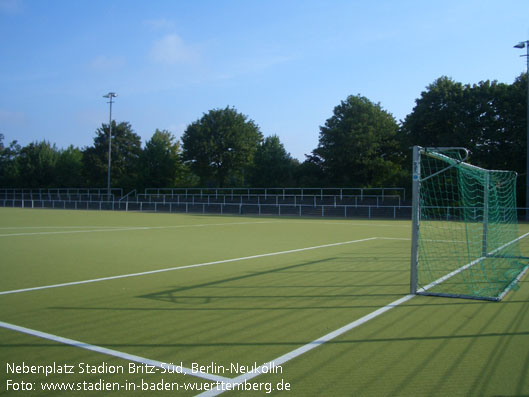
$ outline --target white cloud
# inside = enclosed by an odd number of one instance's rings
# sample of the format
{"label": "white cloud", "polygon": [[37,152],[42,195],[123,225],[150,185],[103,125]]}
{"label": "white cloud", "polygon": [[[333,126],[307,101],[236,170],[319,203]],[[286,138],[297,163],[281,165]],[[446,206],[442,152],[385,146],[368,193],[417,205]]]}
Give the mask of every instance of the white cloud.
{"label": "white cloud", "polygon": [[188,63],[196,61],[198,58],[198,52],[184,42],[182,38],[175,34],[169,34],[154,42],[150,54],[153,61],[157,63],[172,65],[182,63]]}

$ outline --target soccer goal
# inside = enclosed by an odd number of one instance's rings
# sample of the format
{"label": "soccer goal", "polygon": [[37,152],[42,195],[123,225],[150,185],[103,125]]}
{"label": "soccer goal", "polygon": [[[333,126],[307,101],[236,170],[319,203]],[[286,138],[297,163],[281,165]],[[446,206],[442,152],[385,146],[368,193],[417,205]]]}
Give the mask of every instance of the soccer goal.
{"label": "soccer goal", "polygon": [[423,148],[416,145],[413,149],[413,209],[411,271],[410,289],[412,294],[417,294],[492,300],[500,300],[515,285],[527,269],[528,258],[521,255],[520,240],[528,235],[519,236],[516,208],[516,172],[487,170],[465,163],[470,153],[466,148]]}

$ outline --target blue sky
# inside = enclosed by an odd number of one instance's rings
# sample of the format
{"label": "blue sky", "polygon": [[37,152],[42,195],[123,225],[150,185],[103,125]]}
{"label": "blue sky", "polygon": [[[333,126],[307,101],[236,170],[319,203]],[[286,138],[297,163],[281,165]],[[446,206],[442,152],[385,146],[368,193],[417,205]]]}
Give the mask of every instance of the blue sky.
{"label": "blue sky", "polygon": [[332,114],[333,108],[349,95],[360,94],[381,105],[399,121],[411,112],[422,91],[438,77],[445,75],[463,83],[493,80],[510,83],[526,69],[524,51],[512,48],[515,43],[529,39],[529,0],[391,0],[150,0],[0,0],[0,131],[5,137],[4,144],[16,139],[22,145],[45,139],[63,148],[71,144],[81,147],[92,145],[96,129],[108,121],[108,105],[102,96],[110,91],[118,93],[113,111],[115,121],[128,121],[145,143],[157,129],[167,129],[179,138],[187,126],[211,109],[232,106],[256,122],[265,136],[277,134],[293,157],[301,160],[317,146],[319,129]]}

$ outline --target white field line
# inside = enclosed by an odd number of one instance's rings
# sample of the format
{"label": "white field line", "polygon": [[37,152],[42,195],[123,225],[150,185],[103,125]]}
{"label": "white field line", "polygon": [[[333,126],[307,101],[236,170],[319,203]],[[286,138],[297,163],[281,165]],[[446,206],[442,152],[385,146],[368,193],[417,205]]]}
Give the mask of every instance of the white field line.
{"label": "white field line", "polygon": [[69,234],[85,233],[104,232],[126,231],[133,230],[147,230],[147,227],[130,227],[126,228],[112,228],[100,229],[78,230],[59,231],[37,232],[12,233],[0,234],[0,237],[12,237],[23,236],[46,235]]}
{"label": "white field line", "polygon": [[[217,388],[201,394],[201,396],[214,396],[222,393],[227,390],[222,385],[236,385],[250,380],[260,375],[265,367],[279,366],[339,336],[375,318],[393,308],[411,299],[416,295],[409,294],[350,323],[311,342],[258,367],[255,371],[249,372],[232,379],[202,372],[195,372],[188,368],[180,368],[185,374],[217,382]],[[110,349],[77,341],[47,333],[18,326],[0,321],[0,327],[77,347],[147,365],[153,365],[159,368],[175,367],[169,364]],[[367,241],[376,240],[377,237],[363,239],[292,250],[235,259],[181,267],[180,268],[203,266],[210,264],[222,263],[290,253]],[[51,288],[55,286],[32,288],[36,289]],[[14,293],[17,291],[7,291],[0,294]],[[399,238],[383,238],[399,240]],[[84,282],[91,282],[90,279]],[[154,273],[146,272],[142,274]],[[167,271],[172,269],[163,269]]]}
{"label": "white field line", "polygon": [[[461,240],[440,240],[426,239],[422,240],[425,241],[429,242],[448,243],[453,243],[455,244],[464,243],[466,244],[468,242]],[[411,241],[411,238],[407,238],[387,237],[377,237],[378,239],[385,240],[394,240]],[[478,242],[482,244],[482,241]]]}
{"label": "white field line", "polygon": [[125,226],[108,226],[82,225],[79,225],[75,226],[16,226],[4,227],[0,227],[0,230],[10,230],[14,229],[16,230],[37,229],[68,229],[91,228],[110,228],[108,229],[117,228],[122,228]]}
{"label": "white field line", "polygon": [[[412,299],[415,295],[409,294],[384,306],[344,326],[321,337],[294,350],[268,362],[262,365],[255,370],[241,375],[228,382],[231,390],[237,390],[236,385],[244,383],[262,374],[265,370],[279,366],[317,347],[373,319],[399,305]],[[227,385],[218,385],[217,387],[203,393],[198,396],[216,396],[228,390]]]}
{"label": "white field line", "polygon": [[330,225],[336,226],[359,227],[363,227],[367,226],[372,227],[378,227],[405,228],[409,229],[411,234],[411,229],[410,225],[403,224],[371,223],[360,223],[357,221],[346,221],[338,220],[335,222],[313,221],[309,221],[299,220],[301,221],[292,220],[288,221],[284,220],[285,221],[277,221],[281,223],[307,224]]}
{"label": "white field line", "polygon": [[[412,299],[417,295],[409,294],[390,303],[348,324],[313,341],[279,357],[263,364],[255,370],[241,375],[232,379],[217,376],[217,388],[202,393],[198,396],[214,396],[219,395],[228,390],[238,390],[236,386],[252,379],[262,374],[264,370],[279,366],[323,344],[351,330]],[[26,332],[28,329],[0,322],[0,326],[22,332],[28,333],[45,338],[50,335],[36,331]],[[139,357],[95,346],[87,345],[93,347],[91,350],[97,351],[106,354],[110,354],[109,351],[121,355],[116,357]],[[529,232],[522,236],[492,251],[490,255],[529,235]],[[422,288],[423,292],[449,277],[443,277]],[[400,238],[389,238],[376,237],[367,239],[354,241],[355,242],[377,239],[394,240],[409,240]],[[461,271],[473,265],[477,261],[474,261],[457,270]],[[63,342],[70,340],[56,336],[54,340]],[[143,362],[132,358],[127,358],[132,361]],[[206,376],[216,376],[208,374],[202,374],[206,380]],[[149,362],[155,362],[152,360],[142,359]],[[82,343],[79,347],[84,347]],[[228,383],[230,387],[225,387]]]}
{"label": "white field line", "polygon": [[197,227],[218,226],[237,225],[260,224],[279,223],[276,221],[260,221],[258,222],[241,222],[202,224],[160,226],[149,226],[141,227],[143,226],[120,227],[101,227],[97,229],[79,230],[52,231],[44,232],[33,232],[0,234],[0,237],[29,236],[36,235],[74,234],[77,233],[111,232],[118,231],[147,230],[166,229],[190,228]]}
{"label": "white field line", "polygon": [[[486,256],[482,256],[459,268],[432,282],[429,284],[417,290],[418,295],[419,294],[428,290],[434,287],[444,281],[471,267],[478,263],[482,260],[486,258]],[[506,247],[515,243],[528,236],[529,236],[529,232],[495,249],[486,255],[492,255]],[[509,285],[509,290],[511,287]]]}
{"label": "white field line", "polygon": [[394,240],[409,241],[412,239],[410,238],[406,238],[390,237],[377,237],[377,239],[384,240]]}
{"label": "white field line", "polygon": [[[260,375],[264,369],[270,368],[281,365],[343,334],[369,321],[416,296],[413,294],[409,294],[385,306],[326,335],[318,339],[266,363],[261,365],[257,370],[243,374],[233,379],[230,383],[230,390],[239,390],[235,387]],[[418,291],[424,292],[448,278],[473,265],[482,258],[473,261],[459,269],[437,280],[422,288]],[[221,394],[229,389],[225,385],[221,385],[216,388],[199,394],[199,396],[216,396]],[[514,240],[505,244],[489,253],[491,255],[500,250],[526,237],[529,233],[527,233]],[[394,240],[408,240],[401,238],[394,238],[380,237],[377,239]],[[529,265],[517,279],[519,280],[529,268]],[[514,283],[514,282],[509,286],[509,290]]]}
{"label": "white field line", "polygon": [[368,241],[377,239],[377,237],[372,237],[363,239],[327,244],[316,246],[295,249],[249,256],[222,260],[202,263],[168,268],[154,270],[128,274],[105,277],[93,279],[69,282],[43,286],[25,288],[21,289],[5,291],[0,291],[0,295],[4,295],[32,291],[69,286],[118,279],[147,275],[171,271],[214,265],[218,264],[234,262],[267,257],[293,253],[331,247],[356,243]]}
{"label": "white field line", "polygon": [[[240,376],[235,380],[208,373],[194,371],[188,368],[177,367],[172,364],[163,363],[159,361],[146,358],[90,344],[32,329],[27,328],[0,321],[0,327],[65,344],[139,363],[147,365],[153,365],[159,368],[169,368],[173,370],[179,369],[185,374],[216,382],[220,384],[234,383],[240,378],[246,376],[250,379],[259,375],[259,373]],[[213,264],[230,262],[263,257],[290,253],[367,241],[376,240],[376,236],[371,238],[362,239],[291,250],[221,261],[211,262],[207,263],[133,274],[72,283],[66,283],[53,286],[36,287],[30,289],[0,292],[1,294],[21,292],[31,290],[57,287],[58,286],[71,285],[89,282],[101,281],[107,279],[129,277],[142,274],[146,274],[192,267],[204,266]],[[362,318],[323,337],[308,345],[285,355],[275,360],[278,364],[289,360],[355,327],[381,314],[390,308],[391,304]],[[400,301],[406,298],[402,298],[392,304]]]}
{"label": "white field line", "polygon": [[518,283],[528,270],[529,268],[529,266],[526,266],[518,275],[508,286],[502,293],[498,298],[499,301],[501,301],[506,294]]}
{"label": "white field line", "polygon": [[[200,396],[216,396],[228,390],[225,384],[230,384],[230,390],[237,390],[234,386],[248,381],[260,375],[266,369],[281,365],[337,337],[351,330],[412,299],[417,295],[409,294],[352,322],[313,341],[262,365],[255,370],[239,376],[233,379],[226,378],[206,373],[202,373],[200,377],[220,383],[216,388],[200,394]],[[0,322],[0,326],[20,332],[26,333],[43,338],[49,339],[94,351],[119,357],[133,361],[152,365],[159,362],[96,346],[87,344],[25,328],[6,323]],[[490,255],[529,235],[529,232],[522,236],[492,251]],[[443,277],[422,288],[422,292],[430,288],[449,277]],[[329,246],[378,239],[375,237],[362,240],[326,245]],[[457,270],[458,272],[473,265],[477,261],[474,261]],[[377,238],[382,239],[403,240],[402,238]],[[322,246],[310,247],[306,249],[314,249]],[[286,251],[287,252],[295,252],[300,250]],[[457,273],[453,272],[450,277]]]}
{"label": "white field line", "polygon": [[181,373],[217,382],[222,382],[231,381],[231,379],[212,374],[192,370],[188,368],[177,366],[173,364],[165,363],[155,360],[153,360],[103,347],[86,343],[31,329],[0,321],[0,327],[23,333],[45,339],[72,346],[119,358],[126,360],[156,367],[158,368],[167,369]]}

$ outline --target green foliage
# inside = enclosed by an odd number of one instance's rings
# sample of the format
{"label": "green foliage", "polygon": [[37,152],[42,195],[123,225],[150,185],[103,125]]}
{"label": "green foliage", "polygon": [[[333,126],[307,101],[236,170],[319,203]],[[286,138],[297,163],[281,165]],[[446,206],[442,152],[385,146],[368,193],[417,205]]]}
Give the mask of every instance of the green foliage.
{"label": "green foliage", "polygon": [[284,187],[293,185],[293,174],[297,163],[285,149],[278,136],[274,135],[265,138],[263,142],[259,145],[255,154],[253,166],[250,173],[250,182],[252,186],[259,187]]}
{"label": "green foliage", "polygon": [[80,149],[71,145],[66,149],[59,151],[59,155],[56,164],[55,172],[56,176],[56,187],[82,187],[86,185],[83,176],[83,154]]}
{"label": "green foliage", "polygon": [[294,173],[294,177],[296,186],[303,187],[323,187],[328,186],[328,181],[321,165],[321,161],[318,157],[314,156],[307,156],[306,160],[295,167]]}
{"label": "green foliage", "polygon": [[427,146],[461,146],[467,138],[464,123],[467,119],[467,115],[464,109],[464,104],[468,97],[465,93],[464,86],[447,77],[441,77],[427,87],[427,91],[421,92],[421,98],[416,100],[416,105],[411,114],[406,117],[401,130],[403,145],[410,147],[414,145]]}
{"label": "green foliage", "polygon": [[185,186],[189,175],[189,172],[182,159],[182,153],[179,141],[167,130],[161,130],[156,129],[155,133],[147,143],[140,156],[141,172],[143,187],[172,187]]}
{"label": "green foliage", "polygon": [[[318,145],[302,164],[292,158],[276,135],[264,138],[256,123],[232,107],[211,110],[187,127],[180,142],[167,130],[157,130],[142,150],[140,139],[128,122],[112,123],[112,166],[111,185],[129,190],[147,187],[224,186],[278,187],[282,186],[411,187],[411,146],[418,145],[427,147],[440,146],[464,146],[472,151],[471,162],[484,168],[514,170],[523,176],[526,167],[527,77],[523,73],[511,84],[483,81],[473,85],[459,83],[447,77],[439,77],[421,93],[413,110],[399,128],[393,116],[379,105],[360,95],[348,97],[334,108],[333,114],[320,129]],[[6,146],[0,133],[0,187],[105,187],[107,183],[108,151],[108,124],[103,124],[96,132],[93,145],[82,150],[71,146],[61,151],[46,141],[32,143],[22,149],[15,140]],[[525,200],[524,183],[518,183],[519,204]]]}
{"label": "green foliage", "polygon": [[59,155],[58,149],[53,145],[46,141],[32,143],[22,148],[16,159],[17,167],[19,175],[20,186],[25,187],[37,186],[48,187],[54,187],[56,181],[55,176],[55,168]]}
{"label": "green foliage", "polygon": [[[412,152],[406,149],[414,145],[430,147],[464,146],[472,152],[470,161],[474,164],[489,169],[514,170],[520,173],[525,173],[526,146],[526,127],[527,79],[525,73],[511,85],[496,82],[484,81],[474,85],[464,85],[446,77],[441,77],[427,87],[427,91],[421,93],[412,112],[406,117],[399,134],[403,151],[410,157]],[[518,194],[521,199],[526,195]],[[411,164],[411,160],[406,161]]]}
{"label": "green foliage", "polygon": [[16,159],[20,152],[21,148],[16,141],[12,141],[9,146],[10,147],[5,147],[3,143],[4,136],[0,133],[0,187],[17,187],[19,184],[19,174]]}
{"label": "green foliage", "polygon": [[[130,123],[122,122],[118,124],[112,120],[111,163],[111,186],[116,187],[121,187],[127,190],[134,188],[138,178],[139,161],[141,150],[141,139],[133,130]],[[83,153],[83,172],[89,185],[95,187],[106,187],[107,183],[108,157],[108,146],[109,124],[104,124],[96,132],[93,146],[85,149]]]}
{"label": "green foliage", "polygon": [[313,152],[330,184],[337,186],[374,186],[391,185],[401,171],[398,162],[398,149],[396,137],[398,126],[392,115],[381,108],[380,104],[374,104],[368,99],[359,95],[349,97],[334,109],[333,116],[326,121],[325,126],[321,127],[318,147]]}
{"label": "green foliage", "polygon": [[221,187],[229,185],[234,186],[244,185],[246,174],[253,163],[254,156],[260,143],[263,138],[258,126],[244,115],[237,112],[235,108],[226,107],[225,109],[214,109],[205,114],[201,118],[188,126],[182,137],[184,159],[189,162],[191,168],[199,177],[203,185],[215,185]]}

